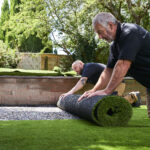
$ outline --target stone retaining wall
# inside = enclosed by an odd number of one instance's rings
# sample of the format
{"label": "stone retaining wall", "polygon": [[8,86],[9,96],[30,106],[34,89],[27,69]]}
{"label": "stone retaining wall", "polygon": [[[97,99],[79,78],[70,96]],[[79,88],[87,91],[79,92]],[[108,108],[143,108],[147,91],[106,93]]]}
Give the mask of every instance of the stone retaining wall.
{"label": "stone retaining wall", "polygon": [[6,76],[1,76],[0,79],[0,104],[3,105],[29,105],[56,104],[56,103],[58,99],[61,94],[66,92],[72,88],[76,83],[79,79],[80,78],[74,77],[28,77],[10,76],[12,77]]}
{"label": "stone retaining wall", "polygon": [[[0,76],[0,105],[39,105],[56,104],[60,95],[70,90],[77,82],[80,78],[78,77],[47,77],[27,76]],[[133,91],[140,91],[143,105],[144,104],[146,104],[146,92],[145,88],[136,81],[132,79],[132,80],[125,79],[126,86],[125,95]],[[83,92],[88,90],[92,88],[94,86],[91,84],[86,84],[86,86],[76,94],[82,94]]]}

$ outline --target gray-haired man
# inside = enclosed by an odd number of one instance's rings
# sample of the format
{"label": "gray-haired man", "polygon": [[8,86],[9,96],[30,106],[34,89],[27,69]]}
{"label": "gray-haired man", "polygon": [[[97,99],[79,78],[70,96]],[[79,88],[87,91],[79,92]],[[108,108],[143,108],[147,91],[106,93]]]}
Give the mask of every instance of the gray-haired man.
{"label": "gray-haired man", "polygon": [[79,99],[79,102],[82,98],[86,97],[90,97],[96,95],[107,95],[112,93],[116,87],[120,84],[127,72],[139,82],[147,88],[148,88],[147,92],[148,96],[147,102],[148,112],[148,116],[150,117],[150,66],[150,33],[146,30],[139,26],[135,24],[125,23],[120,23],[112,14],[104,12],[97,14],[93,20],[93,26],[95,31],[98,35],[100,39],[104,39],[109,42],[112,42],[110,49],[110,53],[106,69],[103,71],[97,83],[92,90],[89,91],[84,93]]}

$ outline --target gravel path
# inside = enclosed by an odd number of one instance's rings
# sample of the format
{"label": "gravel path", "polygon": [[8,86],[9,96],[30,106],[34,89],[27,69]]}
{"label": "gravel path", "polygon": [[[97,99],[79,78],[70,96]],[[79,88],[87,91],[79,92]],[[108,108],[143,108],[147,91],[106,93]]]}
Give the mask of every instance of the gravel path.
{"label": "gravel path", "polygon": [[2,107],[1,105],[0,110],[0,120],[47,120],[64,119],[79,119],[79,117],[73,115],[60,109],[57,107]]}

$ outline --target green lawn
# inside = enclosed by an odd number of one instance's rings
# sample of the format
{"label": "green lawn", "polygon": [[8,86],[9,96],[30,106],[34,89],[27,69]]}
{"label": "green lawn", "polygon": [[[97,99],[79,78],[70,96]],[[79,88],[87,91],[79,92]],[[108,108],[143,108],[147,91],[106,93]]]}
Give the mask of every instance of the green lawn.
{"label": "green lawn", "polygon": [[141,108],[134,108],[133,116],[127,127],[100,127],[92,123],[82,120],[67,120],[35,121],[0,121],[0,150],[131,150],[150,150],[150,120],[147,116],[146,107],[142,106]]}

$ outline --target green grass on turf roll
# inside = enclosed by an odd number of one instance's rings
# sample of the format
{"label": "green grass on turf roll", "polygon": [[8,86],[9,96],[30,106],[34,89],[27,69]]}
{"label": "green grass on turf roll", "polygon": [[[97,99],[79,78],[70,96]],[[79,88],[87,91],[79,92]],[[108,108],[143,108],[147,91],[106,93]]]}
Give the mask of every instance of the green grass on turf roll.
{"label": "green grass on turf roll", "polygon": [[70,95],[68,96],[67,96],[63,99],[60,98],[57,104],[58,107],[66,111],[76,115],[80,117],[94,122],[101,126],[123,126],[127,125],[127,124],[130,119],[132,115],[132,108],[128,101],[121,97],[112,95],[106,96],[94,96],[89,98],[85,98],[81,101],[79,102],[77,101],[80,96],[81,95]]}

